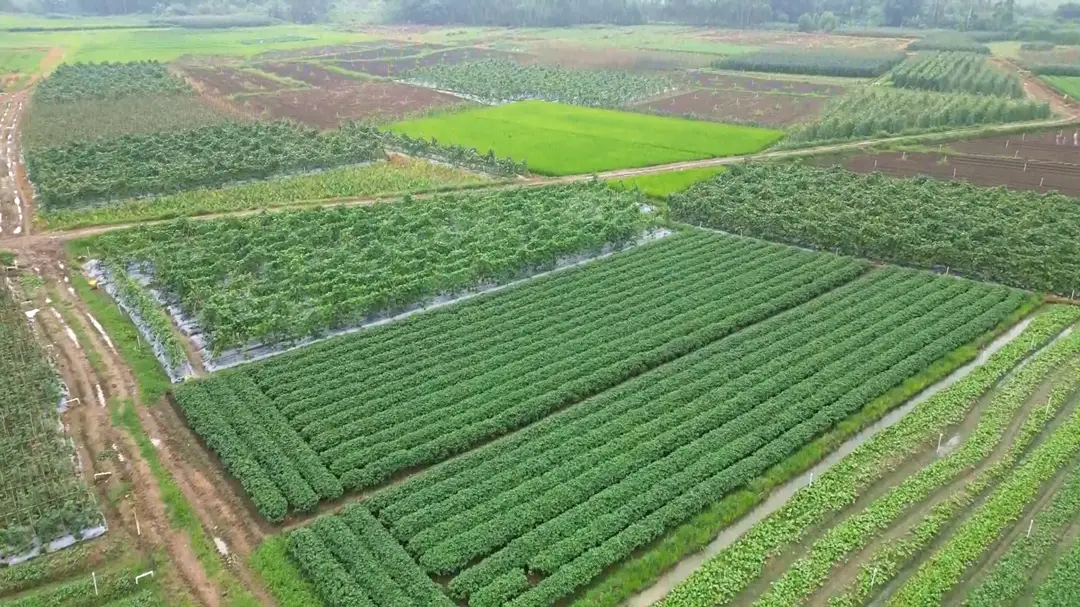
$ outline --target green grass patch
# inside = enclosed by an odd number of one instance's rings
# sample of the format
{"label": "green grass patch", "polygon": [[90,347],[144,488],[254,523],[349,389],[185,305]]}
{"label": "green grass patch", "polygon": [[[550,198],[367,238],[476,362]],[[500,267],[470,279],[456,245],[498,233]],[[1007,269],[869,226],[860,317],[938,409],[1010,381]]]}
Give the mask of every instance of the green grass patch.
{"label": "green grass patch", "polygon": [[517,103],[401,122],[390,126],[393,131],[476,148],[481,151],[493,150],[497,156],[525,160],[533,172],[548,175],[570,175],[752,153],[762,150],[782,137],[782,131],[641,114],[537,101]]}
{"label": "green grass patch", "polygon": [[715,176],[725,171],[727,167],[719,166],[651,174],[612,180],[607,182],[611,186],[624,189],[632,189],[636,188],[651,197],[664,198],[673,193],[680,192],[686,189],[695,183]]}
{"label": "green grass patch", "polygon": [[1073,98],[1080,98],[1080,77],[1074,76],[1041,76],[1045,81],[1062,93],[1068,95]]}
{"label": "green grass patch", "polygon": [[[170,387],[170,383],[149,345],[143,344],[136,328],[126,315],[104,291],[92,289],[84,276],[79,272],[71,272],[71,283],[77,294],[87,305],[91,313],[103,327],[119,353],[128,364],[135,378],[142,401],[148,404],[156,403]],[[72,257],[83,246],[73,242],[68,247]]]}
{"label": "green grass patch", "polygon": [[249,561],[250,566],[263,580],[273,595],[279,607],[307,607],[323,603],[313,587],[289,558],[286,535],[282,534],[267,539],[251,554]]}
{"label": "green grass patch", "polygon": [[10,49],[0,50],[0,75],[11,74],[32,74],[38,71],[41,61],[45,57],[45,52],[39,49],[19,49]]}
{"label": "green grass patch", "polygon": [[421,161],[408,161],[361,166],[343,167],[315,173],[248,183],[214,189],[199,189],[152,199],[142,198],[111,205],[40,213],[39,219],[50,229],[62,229],[166,219],[248,209],[323,203],[353,198],[456,189],[487,185],[495,182],[486,177],[455,168]]}

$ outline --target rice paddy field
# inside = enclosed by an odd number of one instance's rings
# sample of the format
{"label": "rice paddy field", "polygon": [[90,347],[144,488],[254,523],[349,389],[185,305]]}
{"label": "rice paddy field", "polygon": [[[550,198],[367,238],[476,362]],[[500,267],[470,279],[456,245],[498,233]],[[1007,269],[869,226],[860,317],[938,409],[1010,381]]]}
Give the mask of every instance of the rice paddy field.
{"label": "rice paddy field", "polygon": [[[0,395],[0,448],[14,464],[0,469],[0,604],[17,606],[394,607],[857,607],[1072,607],[1080,568],[1080,320],[1075,169],[1080,147],[1069,77],[1020,71],[1027,49],[910,29],[851,29],[835,33],[667,25],[530,28],[332,24],[205,27],[228,19],[0,17],[0,333],[0,374],[17,393]],[[1033,52],[1067,58],[1066,47]]]}

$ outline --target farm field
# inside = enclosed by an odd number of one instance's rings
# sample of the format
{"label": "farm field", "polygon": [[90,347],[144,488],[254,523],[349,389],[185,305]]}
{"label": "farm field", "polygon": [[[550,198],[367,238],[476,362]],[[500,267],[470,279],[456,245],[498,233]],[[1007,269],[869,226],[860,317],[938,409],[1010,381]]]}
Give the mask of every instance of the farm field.
{"label": "farm field", "polygon": [[739,126],[734,126],[535,101],[530,101],[414,120],[390,125],[391,130],[417,137],[430,138],[480,149],[493,149],[498,156],[524,159],[532,171],[548,175],[579,174],[621,168],[632,168],[688,160],[744,154],[760,151],[781,137],[781,131]]}
{"label": "farm field", "polygon": [[313,209],[194,222],[184,220],[101,235],[81,244],[100,256],[117,278],[135,270],[149,276],[154,286],[196,324],[201,341],[214,353],[258,343],[296,340],[355,325],[379,314],[402,311],[439,294],[459,292],[488,283],[502,283],[551,266],[560,258],[637,240],[649,221],[638,208],[638,196],[587,183],[566,186],[447,195],[434,198],[368,206]]}
{"label": "farm field", "polygon": [[[717,179],[700,183],[673,197],[670,206],[672,219],[699,225],[873,259],[949,271],[961,275],[1020,287],[1070,295],[1080,281],[1070,236],[1072,223],[1080,219],[1074,199],[1061,195],[980,188],[967,183],[920,179],[895,179],[882,174],[862,175],[835,168],[824,169],[796,164],[761,164],[732,167]],[[927,195],[938,201],[948,201],[948,207],[935,206],[930,214]]]}
{"label": "farm field", "polygon": [[0,439],[6,461],[0,480],[0,563],[18,562],[27,556],[46,551],[42,547],[67,536],[75,540],[103,533],[103,518],[79,471],[73,464],[74,448],[60,426],[60,408],[67,404],[60,380],[39,348],[23,314],[10,291],[5,289],[0,292],[0,373],[5,379],[5,388],[0,395]]}
{"label": "farm field", "polygon": [[1078,165],[1008,158],[957,155],[946,152],[891,152],[834,158],[830,157],[818,157],[813,160],[813,164],[819,166],[841,165],[848,170],[860,173],[880,172],[897,177],[911,177],[926,175],[944,181],[962,181],[982,186],[1003,186],[1016,190],[1027,190],[1041,193],[1056,192],[1072,197],[1080,197],[1080,169]]}
{"label": "farm field", "polygon": [[[1027,22],[994,34],[854,25],[863,9],[791,14],[792,7],[742,6],[732,21],[718,3],[655,3],[621,11],[623,1],[565,4],[503,0],[356,3],[336,0],[326,23],[272,26],[264,15],[178,15],[175,3],[149,19],[1,18],[0,59],[30,49],[18,88],[0,96],[0,292],[11,297],[5,317],[44,365],[26,365],[35,395],[5,405],[31,415],[29,426],[0,421],[0,433],[38,436],[0,474],[0,502],[23,508],[49,494],[2,487],[10,479],[68,478],[48,485],[79,497],[19,518],[0,509],[0,560],[94,520],[105,533],[0,570],[0,604],[9,605],[279,607],[586,607],[716,605],[1068,605],[1079,562],[1080,354],[1077,259],[1076,108],[1038,78],[1072,77],[1068,65],[1020,69],[1020,51],[1050,46],[1007,40],[1012,56],[988,55],[984,39],[1035,35]],[[501,27],[465,23],[577,20],[591,10],[643,26]],[[311,18],[322,3],[250,3],[282,20]],[[991,7],[974,4],[969,19],[981,29]]]}
{"label": "farm field", "polygon": [[45,51],[38,49],[11,49],[9,50],[0,50],[0,92],[21,88],[37,72],[42,61],[45,57]]}
{"label": "farm field", "polygon": [[1034,353],[1019,370],[1008,372],[1031,351],[1030,343],[1046,343],[1064,323],[1076,320],[1075,309],[1055,309],[1036,319],[1025,332],[1031,335],[1025,352],[1022,339],[1002,349],[977,371],[926,401],[900,422],[866,442],[779,509],[722,550],[660,603],[665,607],[704,605],[880,604],[893,606],[961,603],[967,605],[1056,604],[1044,598],[1062,592],[1063,579],[1045,572],[1053,570],[1066,579],[1076,514],[1080,413],[1075,406],[1080,382],[1080,340],[1074,332]]}
{"label": "farm field", "polygon": [[1080,76],[1043,76],[1042,78],[1054,88],[1073,99],[1080,97]]}
{"label": "farm field", "polygon": [[[363,505],[429,575],[449,576],[448,591],[452,598],[468,598],[470,605],[548,605],[571,595],[603,570],[692,516],[706,504],[732,492],[840,420],[899,383],[914,369],[937,359],[995,325],[1026,298],[1022,293],[896,269],[870,272],[818,298],[700,347],[690,354],[550,416],[521,431],[375,493]],[[657,255],[667,248],[707,239],[746,243],[738,239],[701,234],[646,247],[609,264]],[[269,365],[243,381],[256,384],[271,377]],[[239,376],[221,376],[236,392],[244,383]],[[335,587],[313,579],[326,601]],[[224,389],[196,382],[189,389],[210,392]],[[202,414],[215,410],[205,395],[201,396]],[[342,476],[346,489],[356,475]],[[405,466],[409,460],[396,457],[392,461]],[[789,413],[775,419],[774,409]],[[336,551],[345,566],[350,559]],[[526,579],[526,568],[538,577]]]}

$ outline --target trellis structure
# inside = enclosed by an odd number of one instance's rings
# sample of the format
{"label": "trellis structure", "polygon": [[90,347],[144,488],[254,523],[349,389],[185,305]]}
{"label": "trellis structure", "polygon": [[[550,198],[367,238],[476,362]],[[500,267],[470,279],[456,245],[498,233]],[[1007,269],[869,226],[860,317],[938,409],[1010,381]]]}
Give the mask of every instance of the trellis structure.
{"label": "trellis structure", "polygon": [[64,431],[58,407],[64,395],[58,377],[36,342],[25,317],[7,290],[0,290],[0,431],[0,457],[4,463],[0,470],[0,558],[22,553],[34,548],[35,540],[44,543],[102,524],[102,515],[81,477],[74,445]]}

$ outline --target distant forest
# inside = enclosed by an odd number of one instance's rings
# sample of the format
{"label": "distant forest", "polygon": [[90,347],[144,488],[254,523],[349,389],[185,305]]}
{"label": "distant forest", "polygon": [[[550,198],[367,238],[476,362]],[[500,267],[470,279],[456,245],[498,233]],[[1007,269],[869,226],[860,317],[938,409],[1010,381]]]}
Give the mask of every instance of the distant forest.
{"label": "distant forest", "polygon": [[[1015,0],[336,0],[338,6],[377,6],[388,22],[401,23],[555,27],[582,24],[608,24],[677,23],[741,27],[766,26],[815,31],[831,31],[838,28],[904,27],[926,29],[948,29],[998,33],[1002,37],[1078,44],[1062,31],[1077,33],[1076,21],[1080,19],[1080,3],[1039,0],[1038,4],[1017,5]],[[110,15],[142,13],[167,16],[242,13],[298,22],[313,22],[327,19],[335,0],[0,0],[0,10],[17,10],[35,13]]]}

